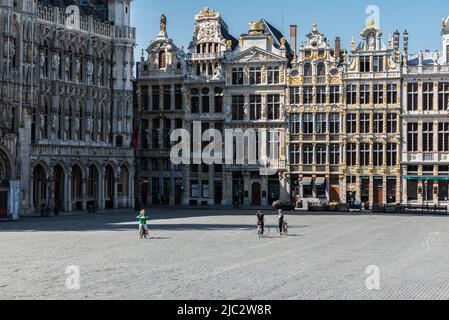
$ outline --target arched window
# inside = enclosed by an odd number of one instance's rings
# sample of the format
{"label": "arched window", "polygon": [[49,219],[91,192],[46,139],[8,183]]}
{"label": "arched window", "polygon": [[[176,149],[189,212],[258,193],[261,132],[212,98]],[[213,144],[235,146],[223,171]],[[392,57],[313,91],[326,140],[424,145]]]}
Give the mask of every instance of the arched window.
{"label": "arched window", "polygon": [[159,69],[165,69],[167,66],[166,55],[165,51],[161,50],[159,53]]}
{"label": "arched window", "polygon": [[65,139],[64,138],[64,111],[65,105],[63,100],[61,98],[60,100],[58,114],[58,138],[61,140]]}
{"label": "arched window", "polygon": [[326,68],[324,63],[320,62],[317,66],[317,71],[318,83],[325,83]]}
{"label": "arched window", "polygon": [[312,82],[312,68],[310,63],[306,63],[303,68],[304,83],[307,84],[311,84]]}
{"label": "arched window", "polygon": [[79,103],[79,140],[83,141],[85,140],[84,123],[84,107],[85,103],[82,99]]}

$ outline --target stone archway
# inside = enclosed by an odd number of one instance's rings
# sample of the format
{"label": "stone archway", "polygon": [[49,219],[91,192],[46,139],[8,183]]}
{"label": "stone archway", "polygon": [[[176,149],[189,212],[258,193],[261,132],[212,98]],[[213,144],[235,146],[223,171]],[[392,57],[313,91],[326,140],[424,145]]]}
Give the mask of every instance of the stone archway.
{"label": "stone archway", "polygon": [[38,164],[33,170],[33,206],[35,211],[48,208],[47,189],[47,174],[45,170],[42,165]]}
{"label": "stone archway", "polygon": [[100,177],[98,169],[95,165],[91,165],[89,168],[88,189],[88,198],[87,205],[89,206],[93,206],[96,208],[100,207],[99,206],[99,184],[100,182],[99,177]]}
{"label": "stone archway", "polygon": [[8,202],[9,198],[10,186],[9,180],[11,179],[11,167],[10,162],[6,154],[0,149],[0,218],[7,218],[8,214]]}
{"label": "stone archway", "polygon": [[72,168],[71,185],[71,192],[72,210],[78,210],[78,211],[83,209],[83,174],[81,169],[79,165],[75,164]]}
{"label": "stone archway", "polygon": [[60,166],[59,164],[54,167],[53,171],[54,185],[54,199],[55,209],[58,211],[64,210],[65,190],[65,174],[64,170],[61,165]]}
{"label": "stone archway", "polygon": [[115,181],[114,170],[112,166],[111,165],[107,165],[105,169],[105,178],[104,182],[105,198],[105,208],[108,209],[113,209],[114,207],[115,195],[115,187],[114,189]]}

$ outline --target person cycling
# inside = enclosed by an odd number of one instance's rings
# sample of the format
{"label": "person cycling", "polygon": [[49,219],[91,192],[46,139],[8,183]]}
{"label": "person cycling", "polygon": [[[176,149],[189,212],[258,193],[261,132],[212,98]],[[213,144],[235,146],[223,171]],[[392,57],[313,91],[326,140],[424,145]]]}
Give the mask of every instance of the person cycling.
{"label": "person cycling", "polygon": [[259,231],[263,236],[264,232],[264,222],[265,224],[264,217],[265,217],[262,211],[260,210],[259,210],[256,216],[257,216],[257,226]]}
{"label": "person cycling", "polygon": [[285,216],[283,212],[283,210],[279,209],[281,210],[278,210],[279,229],[280,236],[282,236],[284,233],[284,224]]}
{"label": "person cycling", "polygon": [[141,210],[139,214],[136,218],[139,222],[139,233],[140,235],[143,229],[145,236],[148,236],[149,232],[147,221],[149,218],[150,217],[146,216],[145,210]]}

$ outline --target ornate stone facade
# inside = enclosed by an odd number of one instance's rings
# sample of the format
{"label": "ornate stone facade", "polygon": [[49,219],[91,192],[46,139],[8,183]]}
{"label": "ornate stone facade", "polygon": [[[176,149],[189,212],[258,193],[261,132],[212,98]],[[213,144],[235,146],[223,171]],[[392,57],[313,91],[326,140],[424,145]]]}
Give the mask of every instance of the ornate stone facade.
{"label": "ornate stone facade", "polygon": [[[104,1],[94,9],[84,5],[73,5],[74,1],[62,2],[22,0],[15,1],[1,0],[0,5],[0,24],[3,30],[0,38],[1,110],[0,117],[2,162],[0,166],[2,185],[19,185],[21,214],[33,214],[45,209],[60,211],[85,210],[89,207],[103,208],[132,207],[134,203],[134,156],[130,144],[132,132],[132,111],[133,49],[135,42],[135,29],[130,26],[130,12],[131,0],[113,1]],[[11,202],[7,206],[0,204],[6,215],[17,205]],[[11,189],[5,193],[10,195],[15,192]]]}

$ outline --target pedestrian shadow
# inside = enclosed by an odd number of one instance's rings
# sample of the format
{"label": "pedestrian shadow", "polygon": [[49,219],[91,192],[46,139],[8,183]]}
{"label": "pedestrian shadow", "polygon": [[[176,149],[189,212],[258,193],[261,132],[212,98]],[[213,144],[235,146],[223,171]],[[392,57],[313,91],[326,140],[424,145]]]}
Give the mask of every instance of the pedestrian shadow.
{"label": "pedestrian shadow", "polygon": [[171,240],[171,238],[163,237],[152,237],[148,238],[148,240]]}

